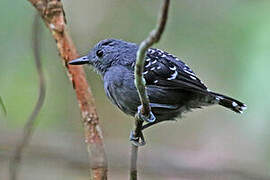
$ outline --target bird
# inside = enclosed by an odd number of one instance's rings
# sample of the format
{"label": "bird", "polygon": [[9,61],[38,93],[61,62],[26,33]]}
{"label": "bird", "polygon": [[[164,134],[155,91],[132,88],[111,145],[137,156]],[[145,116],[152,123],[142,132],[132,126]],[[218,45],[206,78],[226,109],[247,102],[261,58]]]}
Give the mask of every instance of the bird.
{"label": "bird", "polygon": [[[145,55],[145,61],[143,73],[142,73],[145,80],[146,91],[149,98],[151,110],[155,118],[148,122],[148,126],[165,121],[174,120],[181,117],[182,114],[198,108],[214,105],[220,105],[237,113],[242,113],[247,107],[245,104],[231,97],[214,92],[210,90],[206,86],[185,63],[175,56],[159,49],[153,48],[149,48]],[[135,116],[141,104],[137,90],[134,81],[135,77],[134,72],[136,61],[136,55],[139,45],[135,43],[117,39],[106,39],[100,41],[92,48],[88,54],[77,59],[69,61],[69,65],[79,65],[86,64],[91,65],[98,74],[100,74],[104,82],[104,89],[107,96],[113,104],[126,114]]]}

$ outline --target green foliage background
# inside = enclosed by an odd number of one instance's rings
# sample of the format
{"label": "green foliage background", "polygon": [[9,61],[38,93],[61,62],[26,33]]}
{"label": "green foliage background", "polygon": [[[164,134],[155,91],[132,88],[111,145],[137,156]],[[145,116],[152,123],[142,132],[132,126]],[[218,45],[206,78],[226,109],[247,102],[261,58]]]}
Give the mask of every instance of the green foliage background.
{"label": "green foliage background", "polygon": [[[156,144],[160,147],[168,147],[177,151],[194,149],[199,153],[204,146],[219,155],[220,159],[233,168],[243,169],[248,164],[244,171],[255,172],[261,175],[270,176],[270,141],[269,137],[270,125],[270,85],[269,81],[270,53],[270,1],[264,0],[229,0],[225,1],[207,0],[202,1],[190,0],[172,1],[169,16],[168,25],[160,42],[156,47],[176,55],[188,64],[204,82],[212,90],[232,96],[246,103],[248,108],[244,114],[239,115],[217,106],[195,111],[186,115],[176,123],[168,123],[149,129],[146,133],[148,144],[143,151],[151,150],[151,145]],[[38,83],[31,46],[31,29],[35,10],[28,1],[18,1],[0,0],[0,7],[0,94],[7,110],[7,117],[1,113],[0,120],[0,133],[20,132],[37,99]],[[85,55],[92,46],[100,40],[112,37],[140,43],[155,25],[160,2],[154,0],[144,1],[140,0],[126,1],[122,0],[78,1],[70,1],[64,0],[64,4],[70,33],[81,55]],[[42,59],[47,85],[47,94],[44,107],[38,117],[39,123],[37,131],[52,134],[62,132],[78,134],[78,141],[82,141],[83,131],[80,122],[80,116],[74,92],[59,58],[55,43],[47,29],[43,27],[44,31],[42,39]],[[129,150],[128,136],[133,124],[133,119],[124,115],[106,99],[101,79],[89,67],[85,67],[88,79],[95,97],[98,111],[104,132],[105,142],[120,139],[128,155]],[[3,146],[0,134],[0,154]],[[221,158],[225,152],[226,158]],[[19,138],[14,135],[13,139]]]}

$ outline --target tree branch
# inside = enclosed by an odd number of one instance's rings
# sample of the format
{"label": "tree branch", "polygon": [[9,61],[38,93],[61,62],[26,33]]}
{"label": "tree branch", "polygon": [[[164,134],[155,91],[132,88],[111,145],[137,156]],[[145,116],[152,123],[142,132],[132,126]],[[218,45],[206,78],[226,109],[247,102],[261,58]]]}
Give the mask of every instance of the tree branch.
{"label": "tree branch", "polygon": [[135,84],[139,94],[140,99],[142,106],[142,114],[148,116],[151,110],[150,106],[149,105],[149,99],[145,90],[145,81],[143,77],[142,73],[144,69],[145,57],[146,52],[153,44],[158,42],[160,39],[163,32],[164,31],[168,15],[168,11],[170,0],[162,0],[164,1],[162,5],[161,10],[160,16],[156,27],[149,35],[144,41],[142,41],[137,52],[137,56],[135,70]]}
{"label": "tree branch", "polygon": [[[143,70],[144,70],[145,56],[146,52],[153,44],[158,42],[160,39],[163,32],[164,31],[167,20],[170,1],[171,0],[163,0],[163,4],[162,4],[160,12],[160,16],[158,20],[156,28],[154,29],[144,41],[142,41],[137,52],[136,64],[135,69],[135,83],[140,99],[142,106],[141,112],[143,116],[150,117],[151,108],[149,105],[149,98],[145,89],[145,80],[142,74]],[[132,143],[131,152],[131,160],[130,175],[130,179],[135,180],[137,179],[137,164],[138,150],[138,146],[133,145]],[[136,115],[135,118],[136,124],[138,121],[142,121],[139,116]],[[142,129],[142,124],[138,127],[136,126],[137,131]],[[134,135],[136,136],[137,135],[136,130],[135,129]]]}
{"label": "tree branch", "polygon": [[97,114],[93,96],[87,82],[82,66],[69,66],[68,63],[71,60],[78,58],[78,54],[70,36],[69,35],[66,28],[66,21],[62,3],[61,0],[28,0],[38,11],[43,19],[46,25],[51,32],[54,39],[55,39],[60,56],[62,57],[63,63],[67,69],[67,74],[69,78],[72,83],[77,96],[78,103],[81,111],[82,117],[82,121],[85,131],[85,142],[87,145],[87,149],[89,154],[89,158],[91,166],[91,179],[97,180],[98,179],[107,179],[107,160],[104,147],[102,132],[99,123],[99,119]]}
{"label": "tree branch", "polygon": [[4,113],[4,115],[7,115],[7,111],[1,96],[0,97],[0,106],[2,109]]}
{"label": "tree branch", "polygon": [[44,102],[45,97],[46,89],[44,74],[42,68],[40,52],[40,41],[41,31],[40,29],[41,27],[39,23],[39,17],[36,13],[33,24],[33,28],[32,46],[34,57],[36,67],[39,80],[39,94],[38,99],[34,108],[24,127],[22,138],[17,145],[15,151],[14,155],[11,160],[10,163],[10,180],[15,180],[17,179],[18,171],[22,156],[22,154],[26,146],[28,145],[34,131],[34,125],[37,123],[36,118],[40,111]]}

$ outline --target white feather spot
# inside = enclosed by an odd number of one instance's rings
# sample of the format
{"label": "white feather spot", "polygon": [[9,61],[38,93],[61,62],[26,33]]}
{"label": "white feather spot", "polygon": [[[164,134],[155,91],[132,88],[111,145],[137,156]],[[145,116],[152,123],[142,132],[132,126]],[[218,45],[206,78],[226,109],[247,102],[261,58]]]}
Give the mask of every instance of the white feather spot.
{"label": "white feather spot", "polygon": [[151,66],[151,62],[150,62],[144,67],[147,68]]}
{"label": "white feather spot", "polygon": [[175,58],[176,61],[180,61],[180,59],[179,58]]}
{"label": "white feather spot", "polygon": [[144,75],[148,73],[148,71],[146,71],[142,73]]}
{"label": "white feather spot", "polygon": [[157,63],[157,60],[155,60],[151,63],[153,64]]}
{"label": "white feather spot", "polygon": [[172,80],[176,78],[178,74],[178,72],[176,70],[171,76],[170,78],[167,78],[167,80]]}
{"label": "white feather spot", "polygon": [[155,70],[155,67],[153,67],[149,70],[153,70],[151,71]]}
{"label": "white feather spot", "polygon": [[192,76],[189,77],[193,79],[193,80],[197,80],[196,77]]}
{"label": "white feather spot", "polygon": [[184,72],[185,72],[191,75],[195,75],[195,74],[189,71],[184,68]]}
{"label": "white feather spot", "polygon": [[244,103],[244,105],[240,107],[242,111],[243,111],[247,109],[247,107]]}
{"label": "white feather spot", "polygon": [[157,69],[161,69],[160,65],[159,67],[158,65]]}
{"label": "white feather spot", "polygon": [[158,81],[159,80],[155,80],[154,83],[157,83]]}
{"label": "white feather spot", "polygon": [[153,50],[152,49],[151,54],[153,54],[157,51]]}
{"label": "white feather spot", "polygon": [[172,66],[174,67],[169,67],[170,70],[175,71],[176,70],[176,66]]}
{"label": "white feather spot", "polygon": [[200,80],[200,83],[204,85],[203,81]]}
{"label": "white feather spot", "polygon": [[232,102],[232,106],[235,107],[238,105],[236,102]]}
{"label": "white feather spot", "polygon": [[167,57],[164,53],[161,57],[165,58],[166,57]]}
{"label": "white feather spot", "polygon": [[148,62],[152,60],[149,58],[146,59],[147,63]]}
{"label": "white feather spot", "polygon": [[220,99],[225,99],[223,97],[219,96]]}

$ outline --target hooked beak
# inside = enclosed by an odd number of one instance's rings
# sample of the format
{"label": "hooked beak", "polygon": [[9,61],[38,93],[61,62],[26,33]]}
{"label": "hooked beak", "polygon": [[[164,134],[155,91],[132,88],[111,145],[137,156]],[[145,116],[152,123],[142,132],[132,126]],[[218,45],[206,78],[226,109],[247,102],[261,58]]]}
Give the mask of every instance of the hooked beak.
{"label": "hooked beak", "polygon": [[85,56],[78,58],[70,61],[70,62],[67,63],[71,65],[76,65],[89,64],[89,58],[86,56]]}

